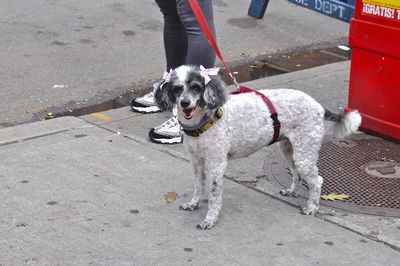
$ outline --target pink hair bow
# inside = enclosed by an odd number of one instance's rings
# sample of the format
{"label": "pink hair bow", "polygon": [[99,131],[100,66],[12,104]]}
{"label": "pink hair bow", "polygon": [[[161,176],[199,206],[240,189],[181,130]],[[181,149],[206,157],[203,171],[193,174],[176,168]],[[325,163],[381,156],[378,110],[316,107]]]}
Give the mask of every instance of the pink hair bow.
{"label": "pink hair bow", "polygon": [[212,79],[208,76],[210,75],[215,76],[213,75],[218,75],[219,69],[220,69],[219,67],[215,68],[209,68],[207,69],[203,67],[205,66],[200,65],[200,74],[204,77],[205,81],[205,84],[209,83],[211,80]]}
{"label": "pink hair bow", "polygon": [[163,80],[164,78],[165,82],[169,82],[171,75],[173,70],[171,68],[169,72],[167,72],[165,71],[163,75]]}

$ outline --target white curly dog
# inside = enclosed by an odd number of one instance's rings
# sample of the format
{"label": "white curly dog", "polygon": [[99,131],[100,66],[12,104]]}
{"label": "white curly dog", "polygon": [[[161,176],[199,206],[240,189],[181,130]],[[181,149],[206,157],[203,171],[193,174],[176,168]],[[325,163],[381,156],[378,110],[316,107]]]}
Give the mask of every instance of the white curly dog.
{"label": "white curly dog", "polygon": [[[274,133],[273,123],[270,110],[261,97],[254,93],[247,93],[235,95],[228,95],[225,86],[219,77],[215,76],[209,77],[202,68],[184,65],[172,71],[168,82],[158,88],[155,93],[156,104],[163,109],[171,109],[176,103],[178,119],[185,133],[184,138],[184,145],[189,153],[195,176],[194,195],[189,202],[181,205],[180,209],[189,211],[197,209],[200,201],[208,194],[208,211],[205,218],[196,227],[200,229],[210,229],[215,225],[222,207],[222,187],[224,171],[227,165],[228,158],[238,158],[250,155],[269,144]],[[314,215],[319,207],[319,201],[323,179],[318,173],[317,163],[319,152],[324,134],[324,120],[329,120],[335,122],[335,135],[344,137],[356,131],[361,123],[361,117],[357,111],[350,112],[343,114],[334,114],[325,109],[311,97],[303,92],[290,89],[270,89],[259,91],[268,97],[276,109],[281,126],[278,144],[289,164],[293,177],[293,182],[290,188],[280,191],[285,196],[294,195],[298,192],[300,177],[307,182],[309,189],[309,198],[306,205],[301,212],[308,215]]]}

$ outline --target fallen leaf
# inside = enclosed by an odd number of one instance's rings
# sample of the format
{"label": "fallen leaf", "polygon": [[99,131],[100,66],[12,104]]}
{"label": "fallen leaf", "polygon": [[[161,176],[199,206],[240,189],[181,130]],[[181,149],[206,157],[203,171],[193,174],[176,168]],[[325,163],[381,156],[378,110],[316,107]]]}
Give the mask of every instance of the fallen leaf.
{"label": "fallen leaf", "polygon": [[55,116],[50,112],[48,113],[47,114],[45,118],[47,120],[55,118]]}
{"label": "fallen leaf", "polygon": [[379,236],[379,231],[370,231],[368,235],[368,237],[372,240],[373,240],[377,241]]}
{"label": "fallen leaf", "polygon": [[165,196],[164,194],[165,200],[168,202],[166,203],[170,203],[174,201],[175,201],[178,194],[175,192],[167,192]]}
{"label": "fallen leaf", "polygon": [[350,197],[349,195],[343,194],[339,194],[331,193],[328,195],[321,195],[321,198],[324,200],[329,200],[333,201],[346,199]]}

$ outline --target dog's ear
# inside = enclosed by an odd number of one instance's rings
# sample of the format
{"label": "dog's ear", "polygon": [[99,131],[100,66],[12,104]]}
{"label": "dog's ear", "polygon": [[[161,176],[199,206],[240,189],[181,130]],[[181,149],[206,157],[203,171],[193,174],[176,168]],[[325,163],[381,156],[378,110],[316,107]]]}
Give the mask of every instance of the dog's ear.
{"label": "dog's ear", "polygon": [[223,105],[227,100],[228,96],[227,91],[226,91],[224,82],[218,77],[213,77],[205,86],[205,90],[203,96],[204,103],[211,109],[213,109]]}
{"label": "dog's ear", "polygon": [[175,99],[173,99],[174,95],[170,92],[171,90],[171,86],[169,82],[164,82],[166,83],[161,83],[156,89],[154,95],[155,102],[157,105],[161,110],[172,109],[174,104],[175,104]]}

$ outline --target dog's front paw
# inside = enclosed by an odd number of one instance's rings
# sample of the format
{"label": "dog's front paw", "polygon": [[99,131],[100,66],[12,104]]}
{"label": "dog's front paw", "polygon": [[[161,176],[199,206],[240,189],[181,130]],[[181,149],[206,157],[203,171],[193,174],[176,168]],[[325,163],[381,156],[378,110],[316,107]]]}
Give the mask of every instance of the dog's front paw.
{"label": "dog's front paw", "polygon": [[279,190],[279,194],[283,195],[284,196],[288,196],[297,197],[298,193],[294,190],[288,189],[284,189],[280,191]]}
{"label": "dog's front paw", "polygon": [[316,207],[313,206],[313,207],[306,206],[308,207],[303,207],[300,212],[302,212],[300,213],[306,215],[310,215],[314,216],[317,212],[318,211],[318,207],[314,206]]}
{"label": "dog's front paw", "polygon": [[188,211],[192,211],[198,209],[198,202],[197,204],[193,204],[189,202],[190,203],[186,203],[179,206],[179,209]]}
{"label": "dog's front paw", "polygon": [[204,220],[203,221],[199,223],[196,227],[197,229],[202,230],[208,230],[212,228],[215,224],[215,222],[214,221]]}

